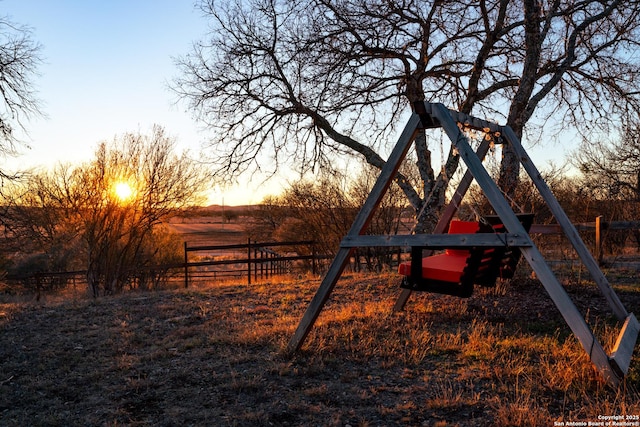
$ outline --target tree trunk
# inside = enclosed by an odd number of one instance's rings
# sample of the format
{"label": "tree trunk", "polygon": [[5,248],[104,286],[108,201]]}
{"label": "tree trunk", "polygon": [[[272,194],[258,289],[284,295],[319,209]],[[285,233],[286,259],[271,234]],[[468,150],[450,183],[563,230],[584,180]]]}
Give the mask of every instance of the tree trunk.
{"label": "tree trunk", "polygon": [[[510,144],[504,143],[502,146],[502,157],[498,185],[499,187],[508,198],[513,199],[515,196],[516,190],[519,184],[519,180],[520,162],[513,148]],[[514,128],[514,131],[518,137],[521,138],[521,131],[516,131]]]}
{"label": "tree trunk", "polygon": [[[539,0],[523,0],[525,35],[525,46],[526,54],[522,73],[517,90],[511,104],[507,121],[507,125],[511,127],[518,138],[522,137],[524,125],[528,119],[528,104],[535,87],[541,54],[541,47],[542,39],[540,26],[542,14],[541,6]],[[505,144],[503,148],[503,153],[498,184],[508,198],[514,198],[519,182],[519,160],[512,146]]]}

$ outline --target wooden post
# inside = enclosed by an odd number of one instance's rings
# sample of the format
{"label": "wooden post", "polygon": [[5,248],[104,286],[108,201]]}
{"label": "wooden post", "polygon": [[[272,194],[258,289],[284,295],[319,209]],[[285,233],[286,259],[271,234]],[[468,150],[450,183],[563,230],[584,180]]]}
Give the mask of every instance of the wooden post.
{"label": "wooden post", "polygon": [[[256,245],[254,248],[254,257],[253,255],[254,263],[254,279],[257,283],[258,277],[258,264],[257,260],[258,256],[258,250]],[[256,243],[255,241],[254,244]]]}
{"label": "wooden post", "polygon": [[184,245],[184,284],[185,288],[188,288],[188,283],[189,279],[188,274],[188,262],[187,247],[187,243],[185,240]]}
{"label": "wooden post", "polygon": [[315,275],[317,270],[316,267],[316,256],[315,243],[313,243],[311,248],[312,252],[312,274],[314,274]]}
{"label": "wooden post", "polygon": [[247,247],[247,275],[248,285],[251,285],[251,273],[252,275],[251,266],[251,241],[249,237]]}
{"label": "wooden post", "polygon": [[602,220],[603,216],[601,215],[596,217],[595,222],[595,252],[596,258],[598,265],[602,265],[603,254],[602,227]]}
{"label": "wooden post", "polygon": [[261,280],[264,279],[264,272],[265,266],[264,262],[265,254],[264,249],[262,249],[258,252],[260,252],[260,276]]}

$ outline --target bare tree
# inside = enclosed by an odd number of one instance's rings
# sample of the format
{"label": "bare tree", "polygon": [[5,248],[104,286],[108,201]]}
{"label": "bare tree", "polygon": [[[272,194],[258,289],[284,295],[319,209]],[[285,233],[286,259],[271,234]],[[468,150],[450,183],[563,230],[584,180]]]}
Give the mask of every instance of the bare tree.
{"label": "bare tree", "polygon": [[[576,199],[588,201],[583,210],[584,220],[593,221],[594,216],[603,216],[606,221],[637,221],[640,216],[640,124],[635,117],[619,127],[617,136],[608,137],[605,141],[592,138],[584,141],[574,154],[573,163],[579,170],[582,175],[576,180],[579,187]],[[629,237],[633,236],[638,247],[640,248],[640,230],[605,230],[603,238],[605,250],[614,253],[624,248]]]}
{"label": "bare tree", "polygon": [[[573,163],[581,172],[581,176],[578,180],[579,192],[577,199],[589,201],[582,211],[586,221],[598,215],[602,215],[607,220],[637,221],[640,216],[640,126],[637,122],[631,121],[620,127],[618,136],[606,141],[585,140],[581,146],[574,154]],[[616,237],[613,231],[608,231],[607,244],[611,245],[616,243],[614,237],[622,246],[629,234],[633,234],[640,248],[640,230],[633,230],[632,233],[624,232],[618,232]]]}
{"label": "bare tree", "polygon": [[640,125],[631,123],[621,126],[619,139],[608,142],[599,142],[591,140],[585,140],[579,149],[575,151],[573,162],[583,175],[582,184],[586,191],[589,191],[594,199],[605,200],[616,200],[639,203],[640,199]]}
{"label": "bare tree", "polygon": [[[338,174],[323,174],[314,180],[301,180],[293,183],[278,196],[267,196],[253,213],[253,221],[248,230],[253,237],[267,240],[273,238],[282,241],[295,241],[306,240],[315,242],[315,250],[322,255],[333,255],[342,238],[348,231],[359,208],[375,183],[372,166],[366,166],[354,176],[346,176]],[[401,214],[405,205],[405,199],[397,186],[392,186],[383,199],[379,208],[372,219],[369,229],[373,234],[396,234],[402,225]],[[378,269],[390,264],[392,254],[385,248],[371,248],[357,253],[363,257],[369,269]],[[300,255],[310,255],[308,246],[295,249]]]}
{"label": "bare tree", "polygon": [[276,231],[275,237],[282,241],[309,240],[316,242],[316,250],[323,254],[329,254],[333,252],[339,243],[342,237],[348,230],[355,216],[357,209],[349,198],[343,182],[333,177],[324,177],[316,181],[307,180],[295,182],[283,192],[280,204],[287,207],[289,215]]}
{"label": "bare tree", "polygon": [[[0,156],[15,154],[18,142],[15,131],[17,127],[24,128],[23,120],[32,116],[40,114],[39,103],[33,85],[33,79],[37,74],[37,68],[41,61],[40,52],[41,46],[32,40],[30,28],[23,26],[19,26],[6,17],[0,17]],[[9,177],[7,172],[0,168],[0,181]]]}
{"label": "bare tree", "polygon": [[[273,239],[278,230],[287,220],[291,215],[290,210],[283,199],[282,195],[267,195],[255,208],[251,210],[251,221],[247,223],[245,229],[251,240],[258,241],[268,241]],[[299,235],[294,239],[299,241]]]}
{"label": "bare tree", "polygon": [[[195,45],[192,53],[178,62],[184,76],[176,82],[175,89],[215,132],[212,144],[218,173],[228,179],[248,170],[274,171],[284,162],[297,164],[301,170],[317,167],[330,167],[335,155],[350,154],[360,156],[370,164],[381,168],[397,123],[416,101],[437,101],[465,112],[504,121],[521,137],[528,124],[545,125],[553,115],[556,126],[582,129],[608,125],[611,115],[640,108],[637,84],[640,72],[639,56],[635,54],[640,38],[640,1],[592,0],[565,2],[557,0],[478,0],[444,1],[388,0],[272,0],[226,1],[206,0],[200,4],[212,27],[207,39]],[[434,226],[450,178],[459,165],[455,150],[450,150],[438,174],[431,167],[431,144],[424,135],[418,137],[415,146],[421,182],[416,188],[400,173],[396,180],[417,213],[422,212],[418,220],[424,231]],[[508,145],[504,148],[499,184],[510,195],[518,184],[518,161]]]}
{"label": "bare tree", "polygon": [[12,274],[23,278],[29,285],[34,274],[45,272],[54,272],[78,270],[84,268],[80,258],[79,231],[77,221],[77,206],[65,202],[72,198],[71,171],[67,166],[60,165],[51,171],[33,172],[28,173],[20,180],[12,180],[6,183],[5,188],[0,198],[5,211],[0,216],[2,220],[2,242],[0,256],[8,261],[4,267]]}
{"label": "bare tree", "polygon": [[[164,240],[167,248],[172,249],[167,240],[158,236],[158,226],[185,207],[199,203],[205,187],[206,177],[201,168],[184,154],[180,156],[174,154],[175,141],[160,127],[154,127],[151,135],[125,134],[108,143],[102,142],[96,151],[95,159],[83,165],[60,167],[49,173],[33,173],[25,183],[17,182],[11,192],[8,226],[10,234],[22,241],[42,242],[39,250],[47,252],[52,246],[51,242],[62,242],[62,246],[68,250],[73,246],[78,248],[77,258],[84,260],[89,285],[94,295],[116,293],[129,283],[142,280],[133,269],[147,266],[163,254],[148,245]],[[128,186],[129,194],[116,193],[117,186]]]}

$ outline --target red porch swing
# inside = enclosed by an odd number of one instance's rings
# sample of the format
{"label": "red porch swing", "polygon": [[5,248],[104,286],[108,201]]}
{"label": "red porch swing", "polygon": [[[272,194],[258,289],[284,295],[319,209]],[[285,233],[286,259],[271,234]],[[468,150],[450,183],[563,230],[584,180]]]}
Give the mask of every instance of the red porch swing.
{"label": "red porch swing", "polygon": [[[422,257],[422,251],[428,248],[417,246],[411,247],[411,261],[404,262],[399,265],[398,272],[404,276],[400,287],[410,290],[432,292],[467,298],[472,295],[474,284],[486,287],[494,287],[498,278],[505,279],[512,278],[521,255],[520,249],[507,246],[505,242],[504,246],[495,246],[473,247],[469,249],[446,248],[444,253],[426,257]],[[505,233],[505,228],[498,216],[484,216],[480,222],[454,220],[450,222],[448,234]],[[530,229],[535,214],[516,214],[526,231]],[[413,262],[421,259],[422,262]]]}

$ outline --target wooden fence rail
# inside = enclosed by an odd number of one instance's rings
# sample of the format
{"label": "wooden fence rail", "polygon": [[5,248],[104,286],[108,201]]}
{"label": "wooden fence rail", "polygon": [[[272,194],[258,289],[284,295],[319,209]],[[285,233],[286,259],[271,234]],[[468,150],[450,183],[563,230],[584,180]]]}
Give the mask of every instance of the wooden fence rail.
{"label": "wooden fence rail", "polygon": [[[594,257],[601,265],[603,261],[604,251],[603,249],[605,240],[604,230],[640,230],[640,221],[604,221],[602,216],[598,216],[594,222],[580,223],[573,224],[578,231],[593,230],[595,239],[594,248]],[[563,234],[562,230],[559,224],[533,224],[530,230],[529,234]]]}

